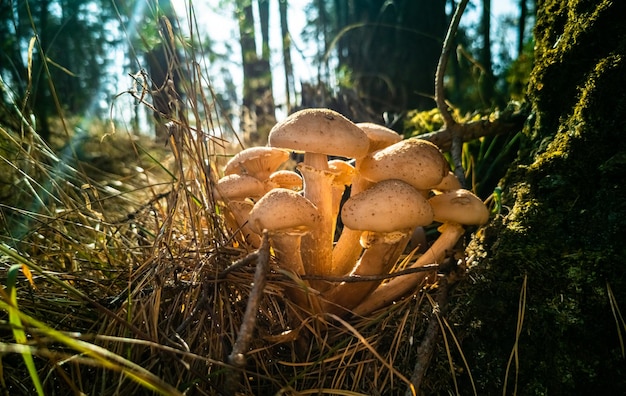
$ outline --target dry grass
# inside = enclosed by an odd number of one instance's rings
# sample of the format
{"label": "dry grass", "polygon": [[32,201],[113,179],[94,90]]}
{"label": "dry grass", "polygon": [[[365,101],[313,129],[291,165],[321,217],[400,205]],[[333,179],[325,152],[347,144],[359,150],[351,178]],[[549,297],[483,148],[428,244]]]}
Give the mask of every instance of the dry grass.
{"label": "dry grass", "polygon": [[[43,145],[23,154],[30,167],[20,169],[22,180],[14,186],[16,202],[2,205],[4,270],[17,263],[33,272],[33,285],[21,274],[15,284],[17,309],[23,317],[22,323],[45,394],[81,393],[92,394],[149,394],[155,389],[168,395],[176,389],[187,394],[220,394],[228,376],[238,376],[238,391],[247,394],[305,394],[309,393],[370,394],[374,389],[386,394],[401,394],[406,390],[422,326],[421,298],[409,299],[371,317],[346,320],[329,315],[313,316],[282,298],[284,285],[292,281],[273,268],[269,275],[244,373],[233,372],[225,362],[235,342],[251,286],[255,262],[230,267],[251,252],[224,227],[222,210],[212,198],[212,182],[216,176],[214,166],[215,152],[207,139],[181,124],[169,144],[175,154],[170,174],[157,165],[131,166],[133,174],[92,178],[82,171],[58,170],[45,164]],[[24,379],[25,367],[5,313],[2,313],[3,385],[14,394],[31,394],[33,381]],[[137,157],[134,162],[153,160]],[[3,298],[6,308],[12,301]],[[27,200],[30,191],[36,194]]]}

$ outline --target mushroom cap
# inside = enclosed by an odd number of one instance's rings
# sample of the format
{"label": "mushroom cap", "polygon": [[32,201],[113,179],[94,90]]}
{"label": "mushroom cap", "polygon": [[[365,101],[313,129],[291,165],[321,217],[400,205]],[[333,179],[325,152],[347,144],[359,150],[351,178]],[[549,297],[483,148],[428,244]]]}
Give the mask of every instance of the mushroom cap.
{"label": "mushroom cap", "polygon": [[225,166],[224,171],[224,175],[236,174],[253,176],[261,180],[264,180],[290,157],[288,152],[274,147],[254,147],[242,150],[229,160]]}
{"label": "mushroom cap", "polygon": [[429,225],[433,220],[433,210],[421,193],[405,182],[391,179],[380,182],[347,200],[343,207],[341,217],[344,225],[353,230],[369,231],[387,233],[402,230],[412,229],[417,226]]}
{"label": "mushroom cap", "polygon": [[444,192],[430,198],[429,202],[433,209],[435,221],[443,223],[457,223],[463,225],[481,225],[487,223],[489,216],[489,210],[481,199],[468,190],[462,189],[457,189]]}
{"label": "mushroom cap", "polygon": [[369,141],[366,134],[352,122],[339,113],[329,109],[316,108],[301,110],[292,114],[272,128],[269,134],[268,141],[270,146],[285,148],[297,151],[307,152],[353,158],[360,158],[367,154],[369,146]]}
{"label": "mushroom cap", "polygon": [[310,201],[293,190],[282,188],[277,188],[270,191],[255,204],[249,215],[249,224],[254,231],[260,233],[266,228],[270,232],[301,233],[305,232],[312,228],[319,221],[319,217],[317,209]]}
{"label": "mushroom cap", "polygon": [[232,174],[223,177],[217,181],[216,189],[223,198],[234,200],[241,200],[248,197],[253,198],[262,196],[265,192],[265,188],[263,183],[254,177],[246,175]]}
{"label": "mushroom cap", "polygon": [[385,148],[402,140],[402,136],[391,129],[381,125],[369,122],[355,124],[366,133],[370,142],[369,151],[370,152],[376,151]]}
{"label": "mushroom cap", "polygon": [[432,187],[433,190],[444,191],[461,189],[462,187],[459,181],[453,171],[449,171],[447,175],[443,178],[441,182],[435,186]]}
{"label": "mushroom cap", "polygon": [[427,190],[438,184],[449,171],[449,166],[444,156],[436,145],[424,140],[412,138],[401,141],[385,148],[371,153],[364,157],[360,165],[361,176],[371,181],[377,182],[388,179],[398,179],[410,184],[414,187],[421,190]]}
{"label": "mushroom cap", "polygon": [[272,173],[269,177],[269,181],[275,186],[281,188],[285,188],[298,191],[302,189],[303,185],[303,180],[301,176],[297,173],[293,171],[285,170],[280,170]]}

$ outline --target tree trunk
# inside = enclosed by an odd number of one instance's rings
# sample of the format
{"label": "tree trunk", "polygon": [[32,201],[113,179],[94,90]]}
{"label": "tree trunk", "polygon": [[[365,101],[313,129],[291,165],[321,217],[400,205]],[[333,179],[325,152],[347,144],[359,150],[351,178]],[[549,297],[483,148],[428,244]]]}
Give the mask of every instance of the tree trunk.
{"label": "tree trunk", "polygon": [[38,133],[44,141],[49,141],[51,133],[48,117],[52,115],[55,108],[50,91],[50,81],[46,65],[45,66],[46,59],[45,58],[48,47],[49,34],[48,27],[49,12],[50,1],[43,1],[40,3],[39,16],[39,23],[38,34],[39,46],[34,57],[34,65],[33,70],[36,70],[36,76],[34,76],[34,84],[35,88],[34,97],[32,98],[31,107],[37,121],[36,129]]}
{"label": "tree trunk", "polygon": [[386,112],[401,113],[409,109],[431,109],[434,105],[432,98],[434,92],[433,79],[441,50],[441,46],[446,30],[446,0],[406,0],[398,1],[370,0],[372,1],[358,0],[343,3],[332,33],[339,36],[334,37],[332,50],[341,60],[342,73],[348,72],[347,76],[357,93],[360,100],[376,114],[382,114]]}
{"label": "tree trunk", "polygon": [[491,39],[490,30],[491,32],[491,0],[483,0],[482,5],[481,27],[480,27],[482,35],[482,47],[480,53],[480,62],[482,66],[482,71],[480,79],[480,90],[483,103],[486,107],[490,107],[494,95],[495,87],[494,88],[495,81],[492,64]]}
{"label": "tree trunk", "polygon": [[259,18],[261,33],[262,41],[261,58],[269,61],[270,57],[269,32],[269,0],[258,0]]}
{"label": "tree trunk", "polygon": [[[626,128],[626,26],[623,22],[626,6],[624,1],[548,0],[539,3],[537,11],[535,64],[529,88],[529,100],[534,112],[525,130],[526,139],[516,161],[503,182],[503,211],[469,244],[478,264],[470,269],[472,274],[456,293],[462,297],[456,301],[458,317],[449,318],[449,323],[460,323],[455,334],[462,339],[462,349],[480,394],[556,395],[593,394],[611,395],[626,394],[626,361],[623,341],[626,331],[623,318],[626,313],[626,279],[623,262],[626,255],[626,186],[625,182],[626,150],[624,135]],[[473,394],[467,374],[460,374],[461,393]],[[444,367],[446,357],[442,354],[440,367]],[[525,306],[518,304],[522,295]]]}
{"label": "tree trunk", "polygon": [[[242,52],[243,70],[243,96],[240,128],[246,142],[250,145],[261,145],[267,143],[267,137],[272,126],[276,123],[274,102],[272,88],[272,78],[269,60],[258,56],[255,40],[255,27],[253,10],[251,1],[237,0],[237,18],[239,22],[240,42]],[[259,2],[261,18],[268,18],[270,14],[265,14],[263,0]],[[261,22],[262,30],[270,25],[267,19]],[[262,33],[262,39],[266,41],[268,34]],[[263,52],[269,56],[269,45],[268,50]]]}
{"label": "tree trunk", "polygon": [[528,9],[527,0],[519,0],[519,5],[520,15],[518,21],[518,35],[517,50],[517,54],[518,58],[522,56],[526,39],[525,35],[526,27],[526,20],[528,16]]}
{"label": "tree trunk", "polygon": [[169,132],[166,124],[177,115],[179,119],[183,117],[182,109],[184,104],[182,96],[183,90],[181,86],[184,75],[183,67],[178,49],[176,48],[175,37],[177,33],[177,24],[171,22],[177,20],[170,6],[165,5],[160,8],[164,11],[158,20],[160,43],[145,53],[145,57],[151,82],[151,95],[154,108],[153,115],[155,122],[155,139],[160,142],[166,141],[169,137]]}
{"label": "tree trunk", "polygon": [[295,97],[295,87],[293,67],[291,56],[291,39],[288,27],[288,0],[279,0],[279,8],[281,32],[283,61],[284,68],[286,101],[285,106],[287,114],[292,113],[292,93]]}

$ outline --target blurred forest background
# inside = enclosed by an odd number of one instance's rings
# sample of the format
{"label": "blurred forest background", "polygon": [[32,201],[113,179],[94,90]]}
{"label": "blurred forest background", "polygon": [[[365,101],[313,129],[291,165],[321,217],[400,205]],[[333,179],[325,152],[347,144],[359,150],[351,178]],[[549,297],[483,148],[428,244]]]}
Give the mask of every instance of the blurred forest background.
{"label": "blurred forest background", "polygon": [[[129,98],[113,98],[133,88],[132,74],[136,83],[150,89],[155,109],[165,118],[169,114],[164,91],[174,88],[183,100],[184,80],[194,68],[201,67],[208,73],[204,86],[229,121],[237,123],[231,129],[255,143],[262,142],[279,114],[283,116],[300,107],[332,107],[356,122],[367,121],[385,122],[402,133],[407,111],[434,109],[434,74],[441,47],[454,5],[453,1],[298,1],[299,15],[295,24],[289,19],[293,6],[289,1],[247,0],[212,2],[214,19],[201,14],[209,4],[178,2],[176,8],[168,1],[4,1],[0,10],[2,98],[0,116],[3,123],[19,128],[21,121],[16,109],[34,114],[36,130],[46,142],[52,135],[52,117],[78,117],[129,122],[134,132],[147,132],[146,106],[134,106]],[[446,82],[448,100],[462,112],[504,107],[511,98],[521,99],[532,56],[532,34],[534,2],[527,0],[517,1],[515,12],[493,18],[491,0],[470,2],[471,22],[464,22],[456,40],[456,47]],[[233,40],[221,41],[230,27],[219,25],[228,17],[239,24]],[[306,76],[293,65],[307,65]],[[116,100],[122,108],[109,113]]]}

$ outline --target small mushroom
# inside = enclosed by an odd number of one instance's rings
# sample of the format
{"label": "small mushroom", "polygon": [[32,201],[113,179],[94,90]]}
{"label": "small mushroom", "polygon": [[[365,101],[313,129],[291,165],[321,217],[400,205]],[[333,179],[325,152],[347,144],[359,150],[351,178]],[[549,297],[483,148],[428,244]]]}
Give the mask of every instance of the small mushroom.
{"label": "small mushroom", "polygon": [[434,213],[434,220],[438,222],[445,223],[454,222],[465,225],[482,225],[488,222],[489,216],[489,211],[483,201],[470,191],[463,189],[457,189],[444,192],[436,195],[430,198],[429,202],[433,209]]}
{"label": "small mushroom", "polygon": [[320,223],[311,233],[304,237],[302,245],[304,261],[308,274],[323,275],[330,274],[332,262],[333,226],[335,219],[332,218],[332,186],[334,175],[328,168],[328,155],[352,158],[361,158],[367,153],[369,142],[364,132],[349,120],[340,114],[329,109],[305,109],[292,114],[283,121],[275,125],[270,132],[268,139],[270,146],[304,152],[304,161],[298,167],[304,179],[304,196],[316,206],[320,215]]}
{"label": "small mushroom", "polygon": [[255,147],[245,149],[238,153],[226,163],[223,174],[228,175],[235,174],[252,176],[261,181],[265,181],[269,178],[270,174],[277,170],[280,165],[287,161],[289,154],[287,151],[272,147]]}
{"label": "small mushroom", "polygon": [[303,181],[301,176],[297,173],[292,171],[286,170],[280,170],[272,173],[269,177],[269,183],[270,188],[268,190],[275,188],[286,188],[291,190],[298,191],[302,190],[303,185]]}
{"label": "small mushroom", "polygon": [[[344,205],[341,216],[345,227],[361,232],[360,243],[365,250],[350,275],[380,275],[388,273],[403,252],[415,227],[430,224],[433,220],[433,210],[421,193],[408,184],[398,180],[385,180],[350,198]],[[381,281],[370,282],[342,283],[331,290],[325,296],[332,306],[336,304],[346,309],[350,309],[359,304]]]}
{"label": "small mushroom", "polygon": [[[418,268],[428,264],[439,263],[445,258],[447,252],[452,249],[464,232],[462,225],[479,225],[484,224],[488,221],[489,211],[481,200],[472,193],[466,190],[454,190],[430,197],[429,202],[433,209],[433,220],[444,223],[439,227],[440,235],[430,248],[412,264],[409,268]],[[406,294],[428,275],[424,272],[420,272],[393,279],[377,288],[366,300],[353,310],[357,315],[365,315],[387,305]]]}
{"label": "small mushroom", "polygon": [[226,206],[232,217],[227,217],[227,222],[232,230],[241,232],[244,241],[254,248],[260,247],[261,238],[259,234],[251,230],[248,224],[248,215],[254,203],[250,199],[254,201],[258,200],[265,192],[264,184],[256,178],[246,175],[232,174],[223,177],[218,181],[215,187],[216,195]]}
{"label": "small mushroom", "polygon": [[435,193],[445,192],[445,191],[461,189],[462,187],[453,171],[449,171],[447,175],[443,178],[441,182],[435,186],[432,187],[432,190],[435,190]]}
{"label": "small mushroom", "polygon": [[368,137],[370,143],[368,152],[373,152],[385,148],[402,140],[402,136],[391,129],[381,125],[369,122],[364,122],[355,124],[364,131]]}
{"label": "small mushroom", "polygon": [[[399,179],[424,192],[439,183],[448,171],[448,165],[443,155],[435,145],[427,141],[413,138],[399,141],[379,150],[371,152],[361,160],[357,161],[356,168],[357,175],[352,186],[352,196],[367,188],[372,183],[390,179]],[[358,258],[360,251],[357,241],[359,234],[348,228],[344,228],[335,246],[333,253],[333,271],[337,274],[350,268]],[[378,144],[370,142],[370,146]]]}
{"label": "small mushroom", "polygon": [[216,183],[216,190],[219,198],[226,201],[231,200],[242,200],[246,198],[250,198],[256,200],[262,196],[265,192],[264,184],[256,178],[251,176],[235,174],[231,174],[223,177]]}
{"label": "small mushroom", "polygon": [[[249,215],[249,221],[253,229],[260,234],[263,230],[267,230],[279,266],[298,275],[304,275],[305,271],[301,255],[301,238],[313,229],[319,220],[319,215],[315,206],[308,200],[293,190],[282,188],[276,188],[269,192],[255,204]],[[295,289],[290,289],[289,294],[300,306],[307,306],[308,297],[300,291]]]}

